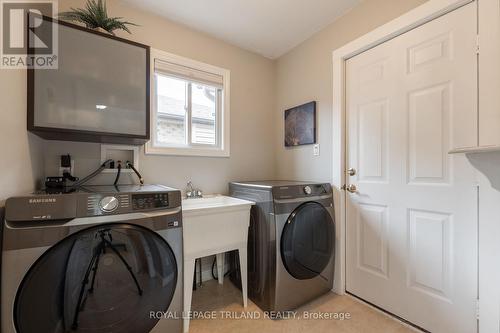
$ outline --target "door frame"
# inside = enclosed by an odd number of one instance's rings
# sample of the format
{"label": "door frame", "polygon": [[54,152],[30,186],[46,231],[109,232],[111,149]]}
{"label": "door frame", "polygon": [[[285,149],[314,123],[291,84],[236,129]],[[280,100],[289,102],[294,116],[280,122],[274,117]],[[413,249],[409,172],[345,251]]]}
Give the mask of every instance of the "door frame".
{"label": "door frame", "polygon": [[333,51],[333,122],[332,126],[333,136],[333,159],[332,182],[334,191],[335,213],[335,220],[341,222],[336,224],[336,233],[337,237],[334,287],[333,292],[342,295],[346,292],[346,192],[343,187],[346,183],[346,147],[347,141],[345,100],[346,94],[345,69],[347,60],[368,50],[453,11],[477,0],[429,0],[429,1],[364,35]]}

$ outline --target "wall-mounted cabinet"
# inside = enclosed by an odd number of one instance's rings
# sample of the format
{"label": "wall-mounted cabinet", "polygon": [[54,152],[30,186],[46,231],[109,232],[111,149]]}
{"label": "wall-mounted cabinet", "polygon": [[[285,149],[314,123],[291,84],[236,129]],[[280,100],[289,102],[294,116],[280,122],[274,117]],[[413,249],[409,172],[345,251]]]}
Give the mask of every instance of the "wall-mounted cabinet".
{"label": "wall-mounted cabinet", "polygon": [[477,145],[468,147],[458,147],[450,151],[450,153],[468,153],[500,151],[500,0],[482,0],[478,2],[479,11],[478,38],[478,107]]}
{"label": "wall-mounted cabinet", "polygon": [[49,18],[43,18],[58,31],[58,69],[28,69],[28,129],[44,139],[112,143],[142,144],[149,140],[150,73],[149,68],[149,47],[144,45]]}

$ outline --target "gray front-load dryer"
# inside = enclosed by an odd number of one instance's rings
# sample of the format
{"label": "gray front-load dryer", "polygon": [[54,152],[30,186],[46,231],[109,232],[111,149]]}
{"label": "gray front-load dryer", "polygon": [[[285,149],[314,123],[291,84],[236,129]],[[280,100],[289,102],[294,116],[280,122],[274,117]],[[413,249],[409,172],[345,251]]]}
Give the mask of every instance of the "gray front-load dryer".
{"label": "gray front-load dryer", "polygon": [[335,229],[332,190],[330,184],[284,181],[266,181],[262,182],[232,182],[229,187],[231,196],[257,202],[252,208],[248,247],[248,295],[262,310],[280,312],[292,310],[330,291],[333,287],[335,253]]}

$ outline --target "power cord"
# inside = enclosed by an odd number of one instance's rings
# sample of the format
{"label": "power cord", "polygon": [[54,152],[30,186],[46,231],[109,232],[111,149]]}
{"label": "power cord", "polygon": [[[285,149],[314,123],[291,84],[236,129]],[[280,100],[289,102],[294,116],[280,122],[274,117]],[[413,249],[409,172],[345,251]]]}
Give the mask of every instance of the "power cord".
{"label": "power cord", "polygon": [[[99,174],[105,169],[108,164],[114,163],[114,160],[109,159],[102,163],[100,167],[87,176],[80,180],[72,184],[71,187],[75,188],[81,186],[95,177]],[[139,172],[133,165],[130,161],[126,161],[125,167],[132,169],[137,176],[141,185],[144,185],[144,180],[142,176]],[[122,163],[121,161],[117,161],[117,174],[114,183],[115,187],[119,180],[121,175]]]}
{"label": "power cord", "polygon": [[116,186],[120,178],[122,166],[121,165],[121,161],[117,161],[117,173],[114,183],[115,187]]}
{"label": "power cord", "polygon": [[[214,271],[216,264],[216,257],[214,257],[212,265],[211,273],[214,280],[218,280],[218,275],[214,272],[217,272],[217,270]],[[224,272],[224,277],[225,277],[232,273],[232,271],[234,270],[230,269],[225,273]]]}
{"label": "power cord", "polygon": [[126,166],[127,168],[131,168],[134,171],[138,178],[141,185],[144,185],[144,180],[142,176],[138,171],[133,165],[130,161],[126,161]]}
{"label": "power cord", "polygon": [[66,179],[71,181],[72,182],[76,182],[80,178],[72,176],[69,172],[63,172],[63,177],[66,181]]}
{"label": "power cord", "polygon": [[102,163],[100,167],[90,174],[84,178],[79,181],[75,182],[77,183],[72,184],[72,187],[77,187],[82,185],[95,177],[99,174],[105,169],[107,164],[112,162],[113,160],[111,159],[109,159]]}

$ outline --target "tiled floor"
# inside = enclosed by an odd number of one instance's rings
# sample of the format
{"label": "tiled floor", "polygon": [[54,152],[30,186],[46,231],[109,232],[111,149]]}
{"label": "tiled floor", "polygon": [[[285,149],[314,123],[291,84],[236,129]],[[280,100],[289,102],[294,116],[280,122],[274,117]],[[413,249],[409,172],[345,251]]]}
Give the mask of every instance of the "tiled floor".
{"label": "tiled floor", "polygon": [[[218,285],[216,281],[205,282],[202,287],[194,292],[192,310],[198,318],[191,320],[190,333],[249,333],[253,332],[264,333],[280,333],[310,332],[319,333],[324,332],[347,333],[410,333],[415,331],[365,305],[358,302],[347,296],[340,296],[330,293],[301,308],[297,311],[297,319],[270,320],[264,317],[264,313],[254,304],[250,300],[247,309],[242,308],[241,292],[232,285],[230,281],[226,280],[223,286]],[[341,320],[335,319],[324,319],[312,320],[302,318],[306,314],[319,314],[321,313],[331,314],[338,313],[350,314],[350,319]],[[261,319],[241,319],[244,315],[257,317]],[[227,318],[229,316],[239,316],[239,319]]]}

